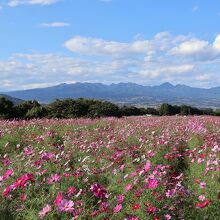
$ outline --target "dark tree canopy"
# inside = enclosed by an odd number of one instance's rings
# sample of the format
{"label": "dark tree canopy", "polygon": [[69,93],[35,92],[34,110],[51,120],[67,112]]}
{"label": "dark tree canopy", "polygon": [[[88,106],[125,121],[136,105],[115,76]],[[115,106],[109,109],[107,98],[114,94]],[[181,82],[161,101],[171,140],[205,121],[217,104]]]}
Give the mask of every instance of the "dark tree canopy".
{"label": "dark tree canopy", "polygon": [[83,117],[90,118],[107,117],[111,116],[116,117],[129,116],[154,115],[166,116],[167,115],[216,115],[220,116],[220,110],[215,111],[210,108],[204,109],[200,109],[193,107],[185,105],[178,106],[166,103],[162,104],[158,109],[154,108],[140,108],[133,106],[124,106],[120,107],[117,105],[110,102],[92,99],[86,99],[82,98],[76,99],[68,99],[60,100],[58,99],[51,103],[47,105],[42,105],[35,100],[31,101],[26,101],[20,104],[15,106],[11,101],[9,101],[4,97],[0,97],[0,119],[11,119],[15,118],[20,119],[27,119],[47,117],[48,118],[78,118]]}

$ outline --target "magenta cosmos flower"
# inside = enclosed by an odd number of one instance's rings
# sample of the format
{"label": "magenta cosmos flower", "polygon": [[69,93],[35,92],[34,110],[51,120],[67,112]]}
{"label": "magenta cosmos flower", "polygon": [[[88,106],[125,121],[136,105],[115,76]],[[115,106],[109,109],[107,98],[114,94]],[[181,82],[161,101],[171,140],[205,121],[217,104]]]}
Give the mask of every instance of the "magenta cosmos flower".
{"label": "magenta cosmos flower", "polygon": [[62,199],[64,200],[61,200],[58,204],[58,211],[63,212],[68,212],[70,213],[74,211],[73,204],[74,206],[74,202],[70,200]]}
{"label": "magenta cosmos flower", "polygon": [[29,173],[24,175],[20,178],[18,178],[14,184],[15,187],[23,187],[28,180],[32,180],[34,178],[33,174]]}
{"label": "magenta cosmos flower", "polygon": [[97,198],[101,198],[102,199],[107,198],[107,192],[105,188],[106,187],[104,187],[97,183],[93,183],[95,184],[92,184],[90,188],[91,192],[93,192],[93,193]]}
{"label": "magenta cosmos flower", "polygon": [[147,186],[149,189],[153,189],[157,188],[158,184],[158,181],[155,179],[149,179],[147,185]]}
{"label": "magenta cosmos flower", "polygon": [[124,200],[125,196],[123,194],[119,194],[117,197],[117,204],[122,204]]}
{"label": "magenta cosmos flower", "polygon": [[60,193],[57,195],[55,200],[54,201],[54,205],[57,206],[58,206],[58,205],[62,200],[63,197],[62,192],[58,192]]}

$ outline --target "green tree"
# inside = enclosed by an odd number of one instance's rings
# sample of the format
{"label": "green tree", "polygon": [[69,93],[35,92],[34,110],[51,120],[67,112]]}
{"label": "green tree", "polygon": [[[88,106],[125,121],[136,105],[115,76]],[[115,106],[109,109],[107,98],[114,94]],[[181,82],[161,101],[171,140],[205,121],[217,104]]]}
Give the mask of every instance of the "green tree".
{"label": "green tree", "polygon": [[167,103],[163,103],[160,107],[159,110],[159,114],[162,116],[169,115],[173,115],[173,109],[172,105],[171,105]]}
{"label": "green tree", "polygon": [[90,106],[88,112],[88,117],[96,118],[97,117],[103,117],[112,116],[119,117],[120,115],[119,107],[116,105],[112,103],[108,102],[104,101],[106,102],[97,101],[97,102],[91,105]]}
{"label": "green tree", "polygon": [[0,118],[3,119],[8,119],[12,117],[13,117],[13,106],[14,106],[13,102],[12,102],[8,100],[4,97],[1,96],[0,99]]}
{"label": "green tree", "polygon": [[42,106],[35,100],[30,100],[28,101],[22,102],[22,103],[16,106],[15,105],[15,109],[16,117],[19,118],[25,118],[27,113],[29,112],[27,111],[29,111],[33,108]]}
{"label": "green tree", "polygon": [[26,118],[30,118],[28,119],[35,118],[41,118],[46,116],[47,114],[47,112],[45,108],[40,106],[35,106],[37,107],[34,107],[28,110],[28,112],[26,114]]}

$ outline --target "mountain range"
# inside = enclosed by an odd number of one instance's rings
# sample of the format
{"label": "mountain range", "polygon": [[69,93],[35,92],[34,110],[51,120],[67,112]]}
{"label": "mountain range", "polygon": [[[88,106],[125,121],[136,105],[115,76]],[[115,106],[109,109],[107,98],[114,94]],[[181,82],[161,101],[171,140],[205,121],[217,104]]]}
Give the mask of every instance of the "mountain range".
{"label": "mountain range", "polygon": [[73,84],[62,84],[55,86],[44,88],[31,89],[27,90],[14,91],[3,93],[7,95],[14,97],[18,99],[27,100],[31,100],[35,99],[42,103],[48,103],[54,101],[55,99],[76,98],[90,98],[107,100],[122,105],[124,104],[129,105],[144,106],[142,107],[150,106],[154,107],[162,103],[167,102],[171,104],[179,104],[177,105],[185,104],[197,107],[205,107],[220,108],[220,87],[216,87],[208,89],[191,87],[184,85],[173,85],[167,82],[157,86],[148,86],[140,85],[133,83],[122,83],[106,85],[101,83],[82,83],[78,82]]}

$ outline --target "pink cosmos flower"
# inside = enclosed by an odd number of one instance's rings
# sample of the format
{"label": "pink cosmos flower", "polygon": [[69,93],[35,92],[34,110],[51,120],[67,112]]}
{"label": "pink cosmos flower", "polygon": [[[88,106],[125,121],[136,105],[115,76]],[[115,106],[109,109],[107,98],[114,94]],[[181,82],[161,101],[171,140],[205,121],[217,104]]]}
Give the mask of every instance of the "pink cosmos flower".
{"label": "pink cosmos flower", "polygon": [[12,185],[8,186],[3,190],[2,194],[3,198],[4,196],[5,198],[12,189],[12,186],[10,186]]}
{"label": "pink cosmos flower", "polygon": [[15,187],[23,187],[28,180],[32,180],[34,178],[33,174],[29,173],[24,175],[20,178],[18,178],[14,184]]}
{"label": "pink cosmos flower", "polygon": [[25,147],[24,150],[24,154],[27,155],[32,155],[34,153],[33,149],[29,146],[27,147]]}
{"label": "pink cosmos flower", "polygon": [[117,197],[117,204],[122,204],[124,200],[125,196],[123,194],[119,194]]}
{"label": "pink cosmos flower", "polygon": [[152,206],[151,206],[147,208],[147,213],[152,214],[154,214],[156,211],[156,207]]}
{"label": "pink cosmos flower", "polygon": [[166,192],[166,197],[169,198],[170,198],[175,194],[176,190],[175,189],[171,189]]}
{"label": "pink cosmos flower", "polygon": [[102,208],[106,210],[107,208],[108,210],[109,204],[108,202],[107,202],[102,202],[100,205]]}
{"label": "pink cosmos flower", "polygon": [[50,184],[52,184],[60,181],[61,177],[57,174],[51,174],[51,176],[47,179],[47,183]]}
{"label": "pink cosmos flower", "polygon": [[206,183],[205,182],[201,182],[200,184],[200,188],[203,188],[201,189],[206,188]]}
{"label": "pink cosmos flower", "polygon": [[64,199],[65,200],[61,200],[58,205],[58,211],[63,212],[69,212],[69,213],[73,212],[74,208],[73,207],[74,203],[73,201]]}
{"label": "pink cosmos flower", "polygon": [[127,184],[125,188],[125,192],[127,192],[131,190],[132,189],[132,185],[131,184]]}
{"label": "pink cosmos flower", "polygon": [[203,195],[201,195],[198,197],[200,201],[205,201],[206,197]]}
{"label": "pink cosmos flower", "polygon": [[149,179],[147,185],[147,186],[149,189],[153,189],[157,188],[158,184],[158,181],[155,179]]}
{"label": "pink cosmos flower", "polygon": [[51,207],[48,203],[38,214],[39,218],[42,219],[44,218],[46,214],[50,212],[52,208]]}
{"label": "pink cosmos flower", "polygon": [[164,216],[165,220],[170,220],[171,219],[171,215],[167,214],[165,215]]}
{"label": "pink cosmos flower", "polygon": [[124,164],[120,166],[120,170],[123,171],[125,166]]}
{"label": "pink cosmos flower", "polygon": [[150,170],[151,164],[149,161],[145,164],[144,169],[144,171],[147,172]]}
{"label": "pink cosmos flower", "polygon": [[11,163],[9,159],[8,158],[4,158],[2,161],[4,165],[9,165]]}
{"label": "pink cosmos flower", "polygon": [[42,154],[41,159],[44,160],[48,161],[49,160],[54,157],[54,154],[49,152],[50,153],[46,153],[46,152]]}
{"label": "pink cosmos flower", "polygon": [[122,207],[122,205],[120,204],[118,204],[114,207],[113,212],[116,213],[117,213],[121,211]]}
{"label": "pink cosmos flower", "polygon": [[130,177],[132,178],[136,176],[137,174],[137,172],[135,171],[132,173],[131,173]]}
{"label": "pink cosmos flower", "polygon": [[3,175],[3,178],[1,179],[6,180],[13,174],[13,169],[8,169],[8,171],[7,169]]}
{"label": "pink cosmos flower", "polygon": [[59,192],[59,193],[54,201],[54,205],[57,206],[59,204],[63,197],[62,194],[62,192]]}
{"label": "pink cosmos flower", "polygon": [[18,198],[22,201],[25,201],[27,198],[27,194],[25,193],[23,194]]}
{"label": "pink cosmos flower", "polygon": [[70,196],[76,191],[75,187],[71,186],[68,188],[67,195]]}
{"label": "pink cosmos flower", "polygon": [[99,184],[97,183],[93,183],[95,184],[92,184],[90,188],[91,192],[93,192],[96,197],[99,198],[104,199],[102,198],[107,198],[107,192],[105,188]]}

